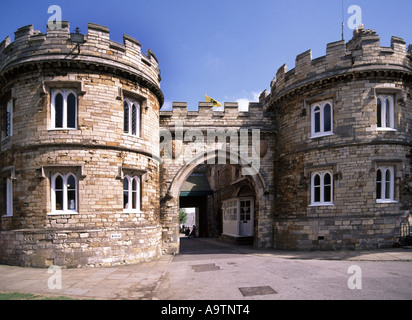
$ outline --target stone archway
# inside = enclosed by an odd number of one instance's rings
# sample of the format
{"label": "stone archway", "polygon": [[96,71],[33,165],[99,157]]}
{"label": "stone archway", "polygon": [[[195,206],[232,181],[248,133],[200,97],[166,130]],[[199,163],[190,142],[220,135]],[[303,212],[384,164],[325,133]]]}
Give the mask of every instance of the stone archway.
{"label": "stone archway", "polygon": [[[195,170],[197,166],[207,163],[213,165],[213,159],[218,157],[218,153],[222,151],[217,149],[206,152],[195,157],[180,166],[175,174],[172,175],[167,191],[161,201],[161,216],[163,224],[163,231],[162,235],[163,245],[163,252],[167,254],[175,254],[179,253],[180,242],[179,237],[179,201],[180,189],[187,179]],[[256,197],[256,204],[257,212],[255,213],[257,226],[254,245],[258,248],[272,247],[272,223],[270,219],[270,211],[269,192],[263,177],[257,169],[256,174],[249,177],[253,186]],[[227,155],[227,159],[233,159],[235,156],[239,160],[237,164],[232,164],[241,169],[251,166],[246,164],[248,161],[239,155],[229,151],[224,151]]]}

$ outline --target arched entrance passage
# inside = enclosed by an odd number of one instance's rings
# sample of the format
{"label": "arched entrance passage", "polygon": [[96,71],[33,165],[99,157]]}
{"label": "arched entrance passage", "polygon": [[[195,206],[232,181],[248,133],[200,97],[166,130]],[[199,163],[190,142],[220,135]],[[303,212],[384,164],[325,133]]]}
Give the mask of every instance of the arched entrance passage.
{"label": "arched entrance passage", "polygon": [[[219,150],[213,150],[195,157],[185,164],[180,167],[177,172],[171,180],[167,193],[163,198],[161,204],[163,228],[163,252],[170,254],[174,254],[179,252],[179,206],[180,190],[187,179],[195,170],[200,165],[207,164],[212,164],[218,157]],[[270,247],[272,236],[272,225],[269,218],[269,201],[267,188],[263,178],[260,172],[256,170],[257,174],[248,176],[256,196],[254,201],[255,215],[255,232],[254,243],[255,247]],[[240,169],[245,168],[251,168],[247,160],[242,158],[237,154],[232,153],[228,150],[226,159],[239,159],[238,163],[233,165]],[[265,237],[260,237],[263,231]]]}
{"label": "arched entrance passage", "polygon": [[181,221],[182,225],[192,230],[194,225],[196,237],[213,237],[213,191],[210,186],[207,172],[208,166],[200,166],[200,169],[198,166],[195,172],[191,174],[181,188],[179,200],[179,206],[180,210],[192,212],[188,217],[186,221]]}

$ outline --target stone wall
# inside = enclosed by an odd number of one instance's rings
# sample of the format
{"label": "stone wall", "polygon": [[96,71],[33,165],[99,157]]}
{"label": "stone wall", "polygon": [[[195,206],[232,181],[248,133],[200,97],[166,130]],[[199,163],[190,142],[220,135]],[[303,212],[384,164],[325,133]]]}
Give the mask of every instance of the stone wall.
{"label": "stone wall", "polygon": [[0,263],[10,264],[25,267],[47,267],[51,265],[65,266],[71,268],[87,266],[98,267],[104,267],[137,263],[144,261],[148,261],[159,258],[161,254],[159,245],[160,239],[160,226],[136,227],[126,228],[107,227],[99,229],[64,229],[58,230],[48,229],[22,229],[10,231],[2,231],[0,242]]}

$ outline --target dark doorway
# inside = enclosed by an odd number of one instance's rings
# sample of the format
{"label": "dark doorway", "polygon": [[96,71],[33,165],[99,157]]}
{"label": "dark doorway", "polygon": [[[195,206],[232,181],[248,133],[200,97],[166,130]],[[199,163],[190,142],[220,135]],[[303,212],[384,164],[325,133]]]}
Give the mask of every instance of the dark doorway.
{"label": "dark doorway", "polygon": [[206,176],[202,173],[195,173],[190,175],[182,187],[180,193],[180,208],[196,208],[196,222],[197,236],[202,237],[208,237],[212,236],[211,232],[212,227],[209,217],[211,208],[209,204],[212,202],[210,200],[213,196],[213,192],[210,187]]}

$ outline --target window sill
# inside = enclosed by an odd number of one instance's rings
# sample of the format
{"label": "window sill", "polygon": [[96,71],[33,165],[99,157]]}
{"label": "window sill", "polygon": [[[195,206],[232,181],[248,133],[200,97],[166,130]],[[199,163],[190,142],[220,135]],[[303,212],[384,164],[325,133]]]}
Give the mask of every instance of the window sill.
{"label": "window sill", "polygon": [[14,215],[9,215],[5,214],[7,215],[3,215],[0,217],[5,218],[12,218],[13,216]]}
{"label": "window sill", "polygon": [[394,204],[398,203],[398,201],[392,200],[378,200],[380,199],[376,200],[376,203],[379,204]]}
{"label": "window sill", "polygon": [[375,130],[379,131],[388,132],[397,132],[397,130],[392,128],[379,128],[379,127]]}
{"label": "window sill", "polygon": [[79,130],[79,128],[49,128],[48,131],[75,131]]}
{"label": "window sill", "polygon": [[313,203],[315,204],[310,204],[309,207],[325,207],[329,206],[330,207],[334,207],[334,204],[332,203]]}
{"label": "window sill", "polygon": [[139,214],[144,213],[143,211],[139,210],[123,210],[123,213],[126,214]]}
{"label": "window sill", "polygon": [[129,133],[123,132],[123,136],[124,135],[131,138],[144,139],[139,135],[134,135]]}
{"label": "window sill", "polygon": [[48,216],[52,216],[69,215],[78,215],[78,212],[74,211],[73,211],[67,210],[69,211],[56,211],[48,213]]}
{"label": "window sill", "polygon": [[310,139],[313,139],[332,136],[335,134],[332,132],[329,133],[317,134],[311,136]]}

